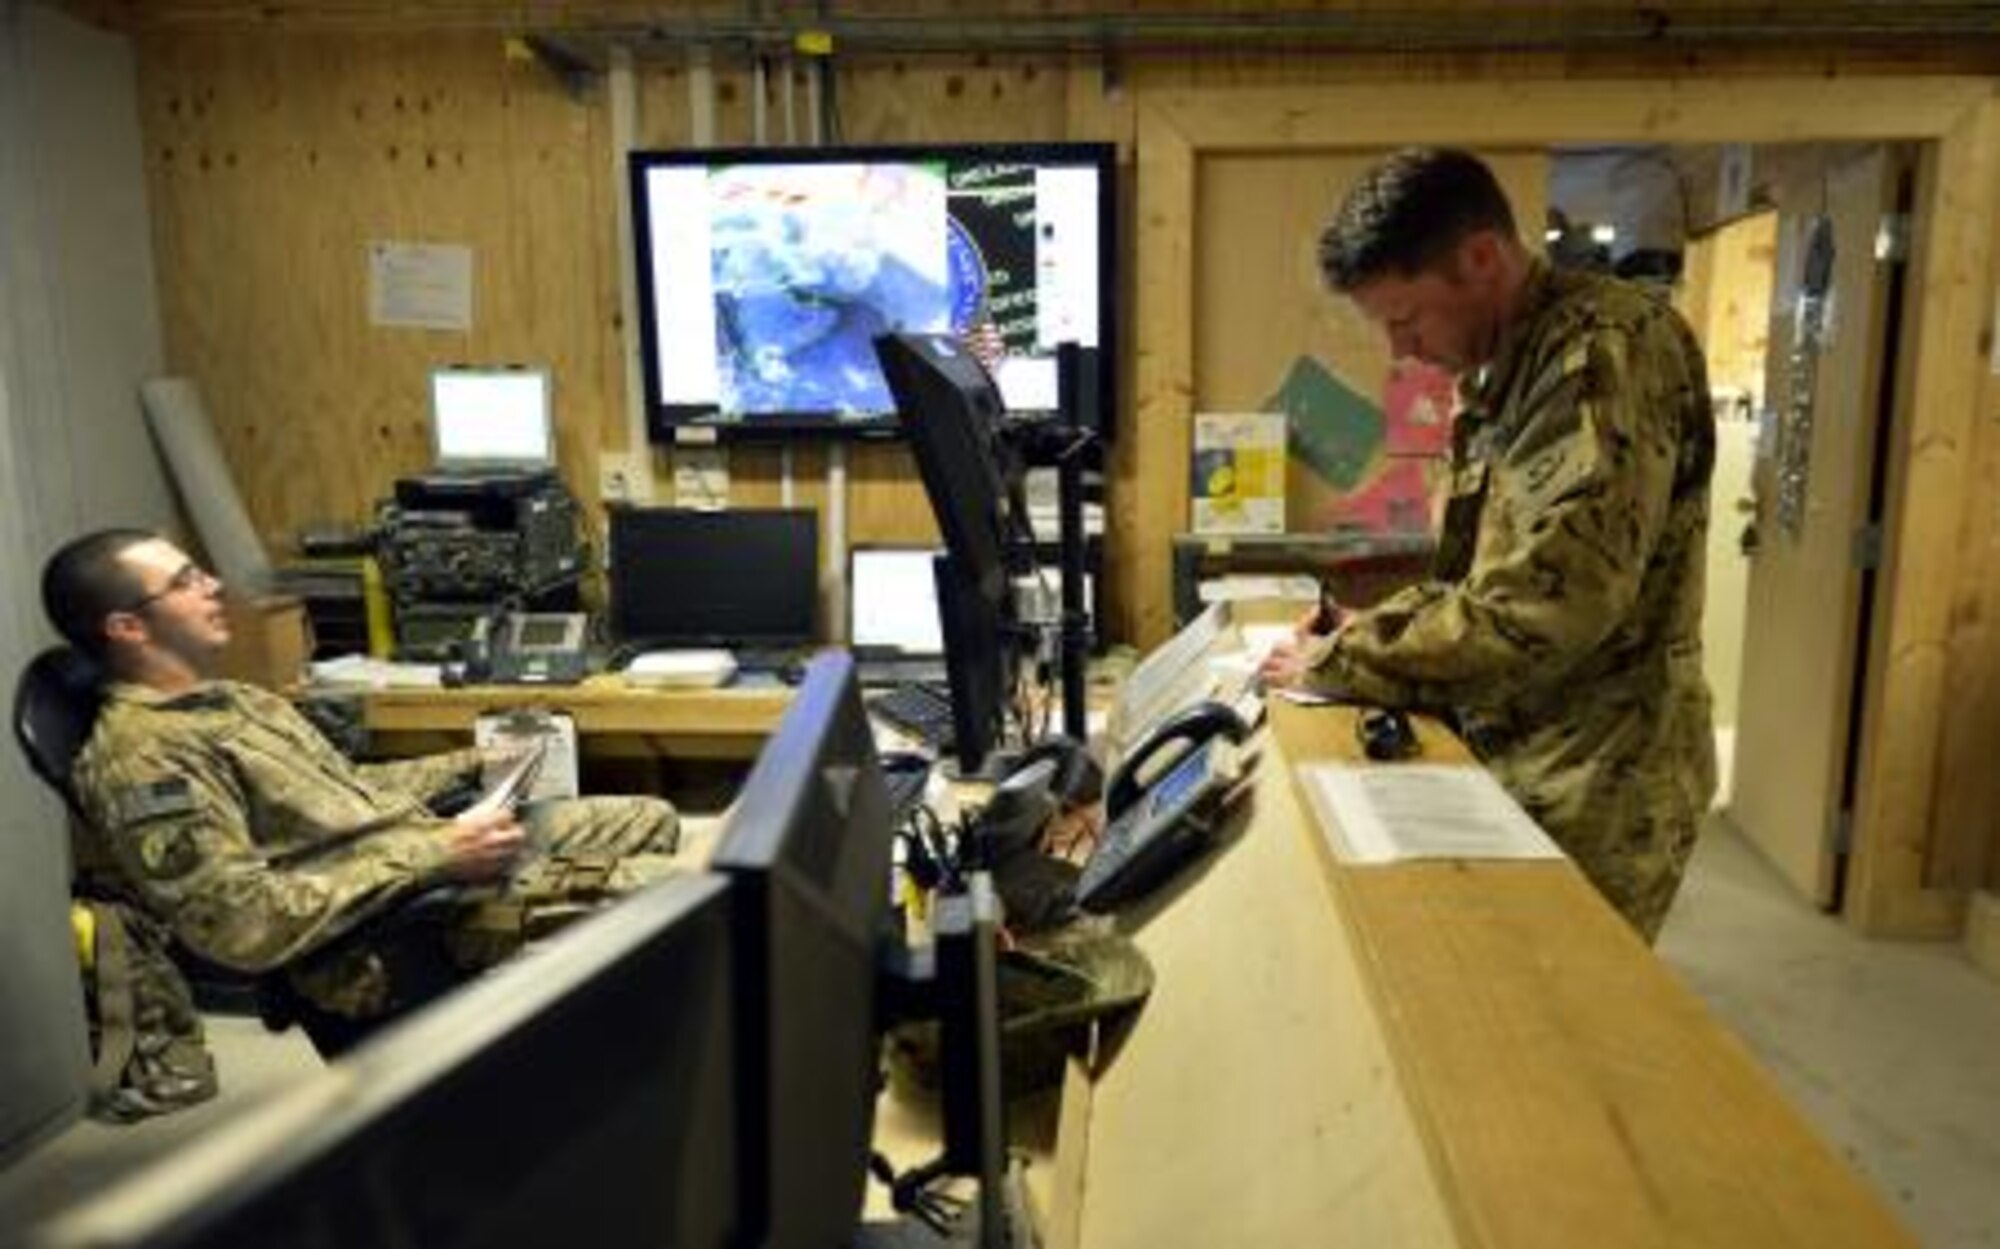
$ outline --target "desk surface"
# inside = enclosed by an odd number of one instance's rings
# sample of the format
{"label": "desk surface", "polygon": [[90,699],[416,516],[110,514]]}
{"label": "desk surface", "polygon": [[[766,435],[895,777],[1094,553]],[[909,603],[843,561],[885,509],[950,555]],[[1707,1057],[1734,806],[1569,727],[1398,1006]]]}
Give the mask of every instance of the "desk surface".
{"label": "desk surface", "polygon": [[751,755],[776,726],[792,696],[792,688],[775,684],[699,690],[634,688],[615,675],[599,675],[573,686],[521,685],[382,690],[364,696],[366,727],[377,733],[468,733],[479,713],[530,706],[563,710],[575,716],[579,734],[618,734],[711,743],[732,742]]}
{"label": "desk surface", "polygon": [[[1812,1132],[1743,1049],[1602,902],[1568,862],[1441,862],[1352,868],[1335,863],[1290,773],[1292,761],[1353,756],[1352,711],[1278,706],[1254,789],[1235,816],[1224,846],[1131,926],[1159,974],[1155,994],[1111,1063],[1089,1088],[1081,1209],[1057,1240],[1091,1246],[1356,1244],[1366,1246],[1911,1246],[1882,1202]],[[1424,728],[1427,760],[1465,757],[1448,734]]]}

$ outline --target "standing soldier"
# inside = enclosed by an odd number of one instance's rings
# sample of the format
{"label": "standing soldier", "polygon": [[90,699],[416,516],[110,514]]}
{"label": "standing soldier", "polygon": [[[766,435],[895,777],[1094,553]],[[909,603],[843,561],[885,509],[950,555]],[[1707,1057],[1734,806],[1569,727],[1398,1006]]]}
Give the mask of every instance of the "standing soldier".
{"label": "standing soldier", "polygon": [[1714,434],[1702,355],[1686,324],[1660,300],[1617,279],[1551,270],[1521,244],[1509,204],[1488,167],[1465,151],[1420,149],[1397,152],[1362,178],[1320,240],[1324,278],[1386,332],[1392,349],[1458,373],[1462,403],[1453,432],[1450,494],[1430,578],[1365,611],[1326,610],[1266,662],[1265,678],[1385,706],[1428,709],[1449,715],[1471,748],[1644,938],[1654,939],[1676,891],[1714,785],[1714,746],[1700,647],[1705,541]]}

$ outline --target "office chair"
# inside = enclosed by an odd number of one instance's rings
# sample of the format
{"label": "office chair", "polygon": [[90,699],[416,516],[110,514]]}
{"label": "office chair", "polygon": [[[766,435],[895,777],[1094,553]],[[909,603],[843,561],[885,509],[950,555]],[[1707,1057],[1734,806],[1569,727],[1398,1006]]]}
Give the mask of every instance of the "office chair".
{"label": "office chair", "polygon": [[[439,928],[456,910],[454,891],[447,887],[422,893],[384,915],[363,924],[310,957],[329,956],[364,937],[375,942],[404,996],[385,1016],[357,1020],[326,1011],[298,992],[285,968],[255,975],[220,966],[176,943],[173,953],[203,1010],[257,1015],[271,1032],[279,1032],[296,1022],[323,1057],[331,1058],[354,1045],[374,1029],[442,994],[464,978],[445,953]],[[98,668],[68,646],[47,649],[30,661],[16,684],[13,722],[16,739],[33,772],[60,796],[72,817],[86,828],[91,823],[70,782],[73,760],[89,738],[103,702]]]}

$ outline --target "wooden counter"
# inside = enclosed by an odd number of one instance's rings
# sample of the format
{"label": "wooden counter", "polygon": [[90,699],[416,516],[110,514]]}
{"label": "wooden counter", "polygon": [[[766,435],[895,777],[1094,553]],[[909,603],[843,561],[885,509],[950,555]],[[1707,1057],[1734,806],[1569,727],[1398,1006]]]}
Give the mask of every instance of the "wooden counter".
{"label": "wooden counter", "polygon": [[[1082,1132],[1081,1198],[1050,1232],[1056,1246],[1470,1246],[1601,1249],[1623,1246],[1913,1246],[1881,1201],[1820,1141],[1743,1049],[1565,861],[1338,866],[1291,775],[1291,762],[1355,756],[1351,710],[1276,705],[1254,791],[1234,814],[1223,846],[1127,923],[1156,966],[1157,990],[1113,1059],[1088,1089]],[[1427,761],[1465,758],[1462,747],[1435,726],[1421,728]]]}
{"label": "wooden counter", "polygon": [[387,753],[408,753],[411,749],[436,745],[440,736],[469,740],[474,719],[481,713],[533,706],[572,714],[585,747],[605,753],[645,753],[693,758],[752,759],[780,718],[793,693],[790,687],[775,684],[699,690],[633,688],[614,675],[598,675],[574,686],[522,685],[383,690],[365,695],[365,725]]}

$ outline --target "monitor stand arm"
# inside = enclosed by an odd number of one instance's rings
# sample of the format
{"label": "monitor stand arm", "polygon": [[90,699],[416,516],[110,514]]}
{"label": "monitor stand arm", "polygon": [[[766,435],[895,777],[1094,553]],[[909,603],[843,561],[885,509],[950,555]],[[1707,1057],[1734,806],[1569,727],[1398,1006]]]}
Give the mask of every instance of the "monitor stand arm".
{"label": "monitor stand arm", "polygon": [[[889,948],[877,985],[885,1023],[933,1019],[939,1022],[939,1068],[942,1078],[944,1152],[936,1160],[888,1181],[897,1210],[913,1215],[927,1226],[899,1224],[892,1238],[876,1239],[872,1228],[855,1243],[877,1249],[894,1245],[976,1245],[976,1249],[1005,1249],[1030,1242],[1017,1203],[1008,1197],[1004,1104],[1001,1090],[997,933],[1002,913],[990,876],[984,872],[969,873],[964,889],[937,898],[930,949]],[[946,1175],[970,1176],[978,1180],[976,1219],[962,1219],[944,1230],[942,1239],[903,1239],[907,1235],[939,1237],[940,1208],[926,1209],[924,1203],[937,1201],[929,1186]]]}

